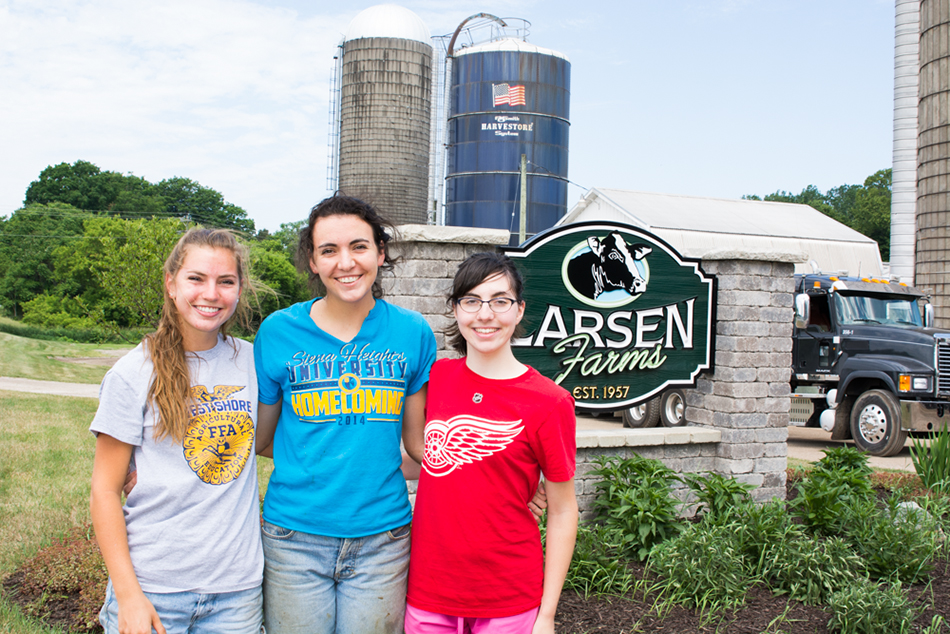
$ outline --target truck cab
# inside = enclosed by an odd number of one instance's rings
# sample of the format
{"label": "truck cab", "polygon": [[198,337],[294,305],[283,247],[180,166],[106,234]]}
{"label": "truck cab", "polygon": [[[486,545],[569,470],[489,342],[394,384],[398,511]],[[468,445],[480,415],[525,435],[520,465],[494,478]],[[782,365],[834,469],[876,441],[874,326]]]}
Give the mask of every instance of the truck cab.
{"label": "truck cab", "polygon": [[795,276],[795,321],[793,332],[791,385],[794,410],[807,414],[806,426],[819,426],[832,433],[832,439],[852,439],[859,448],[874,455],[892,455],[900,452],[910,431],[928,432],[944,427],[950,422],[950,332],[933,328],[933,311],[924,294],[912,286],[885,280],[816,274]]}

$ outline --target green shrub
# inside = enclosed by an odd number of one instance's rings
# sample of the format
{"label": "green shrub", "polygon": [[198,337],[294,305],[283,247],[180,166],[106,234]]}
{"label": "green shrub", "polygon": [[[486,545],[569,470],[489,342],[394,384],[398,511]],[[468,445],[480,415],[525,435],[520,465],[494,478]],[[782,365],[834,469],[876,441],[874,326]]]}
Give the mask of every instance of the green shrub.
{"label": "green shrub", "polygon": [[950,541],[946,538],[950,533],[950,496],[942,494],[915,497],[914,501],[925,511],[932,517],[938,528],[938,535],[942,548],[946,551]]}
{"label": "green shrub", "polygon": [[44,293],[22,304],[23,314],[22,322],[26,324],[46,327],[89,330],[97,328],[96,321],[85,314],[80,304],[74,298],[55,297]]}
{"label": "green shrub", "polygon": [[870,479],[871,471],[867,463],[867,457],[853,448],[845,446],[825,451],[826,457],[816,463],[815,467],[802,482],[797,485],[798,495],[792,503],[795,512],[809,528],[822,535],[834,535],[843,532],[843,512],[855,499],[873,499],[873,489]]}
{"label": "green shrub", "polygon": [[651,551],[648,567],[659,578],[649,589],[658,593],[660,602],[696,609],[705,614],[733,608],[742,604],[747,593],[757,580],[751,572],[737,539],[736,525],[701,522],[691,525],[675,538],[658,545]]}
{"label": "green shrub", "polygon": [[816,469],[832,472],[842,470],[851,472],[857,475],[861,475],[869,478],[873,471],[870,467],[867,454],[847,445],[823,450],[825,456],[814,465]]}
{"label": "green shrub", "polygon": [[945,425],[940,431],[932,435],[929,446],[915,436],[910,451],[915,470],[925,487],[933,491],[950,495],[950,431]]}
{"label": "green shrub", "polygon": [[22,575],[16,589],[18,594],[26,598],[25,612],[30,616],[42,619],[62,605],[66,597],[78,595],[78,608],[71,616],[71,631],[82,632],[92,632],[101,631],[98,621],[98,612],[104,599],[108,575],[90,526],[74,528],[62,539],[41,550],[17,570]]}
{"label": "green shrub", "polygon": [[675,473],[659,461],[635,456],[628,459],[600,457],[594,461],[599,466],[591,472],[601,478],[596,485],[597,493],[594,505],[598,519],[605,527],[613,542],[619,546],[621,553],[642,561],[647,557],[654,546],[678,534],[684,527],[678,516],[678,502],[672,494],[672,483],[680,481]]}
{"label": "green shrub", "polygon": [[863,577],[848,586],[832,594],[827,603],[833,615],[829,622],[829,629],[846,634],[899,634],[913,631],[913,624],[916,614],[900,584],[898,581],[881,586]]}
{"label": "green shrub", "polygon": [[843,520],[847,536],[855,551],[866,564],[869,575],[874,579],[896,579],[908,583],[914,583],[926,577],[933,570],[933,560],[939,549],[938,526],[933,517],[919,506],[903,504],[897,495],[891,495],[883,509],[872,500],[855,499],[844,511]]}
{"label": "green shrub", "polygon": [[616,547],[610,543],[610,535],[606,528],[600,525],[583,524],[578,527],[577,541],[564,585],[587,598],[593,595],[609,595],[622,596],[628,594],[633,588],[634,578],[624,559],[618,557]]}
{"label": "green shrub", "polygon": [[13,335],[32,339],[81,343],[136,343],[152,330],[146,328],[114,330],[100,327],[93,329],[88,329],[32,326],[21,322],[5,319],[0,319],[0,332]]}
{"label": "green shrub", "polygon": [[726,521],[741,509],[754,503],[750,493],[754,486],[740,482],[734,478],[714,473],[710,473],[703,476],[685,473],[682,479],[693,492],[696,498],[697,512],[701,513],[706,521]]}

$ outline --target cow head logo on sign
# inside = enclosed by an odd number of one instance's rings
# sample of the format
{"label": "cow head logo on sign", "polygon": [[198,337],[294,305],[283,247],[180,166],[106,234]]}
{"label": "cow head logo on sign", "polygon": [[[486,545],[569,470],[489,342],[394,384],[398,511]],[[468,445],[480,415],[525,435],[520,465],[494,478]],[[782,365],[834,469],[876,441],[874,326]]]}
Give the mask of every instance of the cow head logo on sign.
{"label": "cow head logo on sign", "polygon": [[649,266],[645,258],[653,251],[651,247],[642,243],[628,244],[619,232],[614,231],[602,237],[591,236],[571,249],[564,261],[562,271],[566,288],[579,300],[588,305],[601,306],[620,306],[631,302],[646,290],[649,279]]}

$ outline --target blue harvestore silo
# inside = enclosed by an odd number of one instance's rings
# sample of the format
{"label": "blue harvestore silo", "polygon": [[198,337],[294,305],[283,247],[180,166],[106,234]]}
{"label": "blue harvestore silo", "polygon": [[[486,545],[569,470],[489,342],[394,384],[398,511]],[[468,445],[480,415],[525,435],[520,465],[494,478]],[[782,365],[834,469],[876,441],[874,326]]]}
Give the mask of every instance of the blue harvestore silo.
{"label": "blue harvestore silo", "polygon": [[570,62],[564,55],[513,38],[505,38],[453,52],[447,126],[445,218],[448,225],[507,229],[513,233],[512,243],[516,243],[519,230],[520,180],[521,155],[527,155],[527,236],[532,235],[552,226],[567,212]]}

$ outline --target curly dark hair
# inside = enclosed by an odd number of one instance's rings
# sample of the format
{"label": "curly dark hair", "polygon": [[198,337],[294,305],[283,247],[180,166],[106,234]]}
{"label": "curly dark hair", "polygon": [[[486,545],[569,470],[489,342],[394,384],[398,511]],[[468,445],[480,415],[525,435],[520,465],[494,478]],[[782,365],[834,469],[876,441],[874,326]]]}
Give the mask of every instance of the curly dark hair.
{"label": "curly dark hair", "polygon": [[[358,198],[337,192],[313,207],[310,212],[307,225],[301,229],[296,256],[296,265],[299,271],[307,274],[310,288],[315,295],[323,294],[325,290],[318,275],[313,272],[310,265],[314,250],[313,233],[316,222],[322,218],[337,215],[355,215],[371,226],[376,245],[384,253],[384,263],[379,267],[383,271],[392,271],[397,259],[391,256],[388,246],[395,240],[396,234],[395,226],[383,217],[374,206]],[[378,275],[373,285],[373,297],[379,299],[383,295],[380,277]]]}

